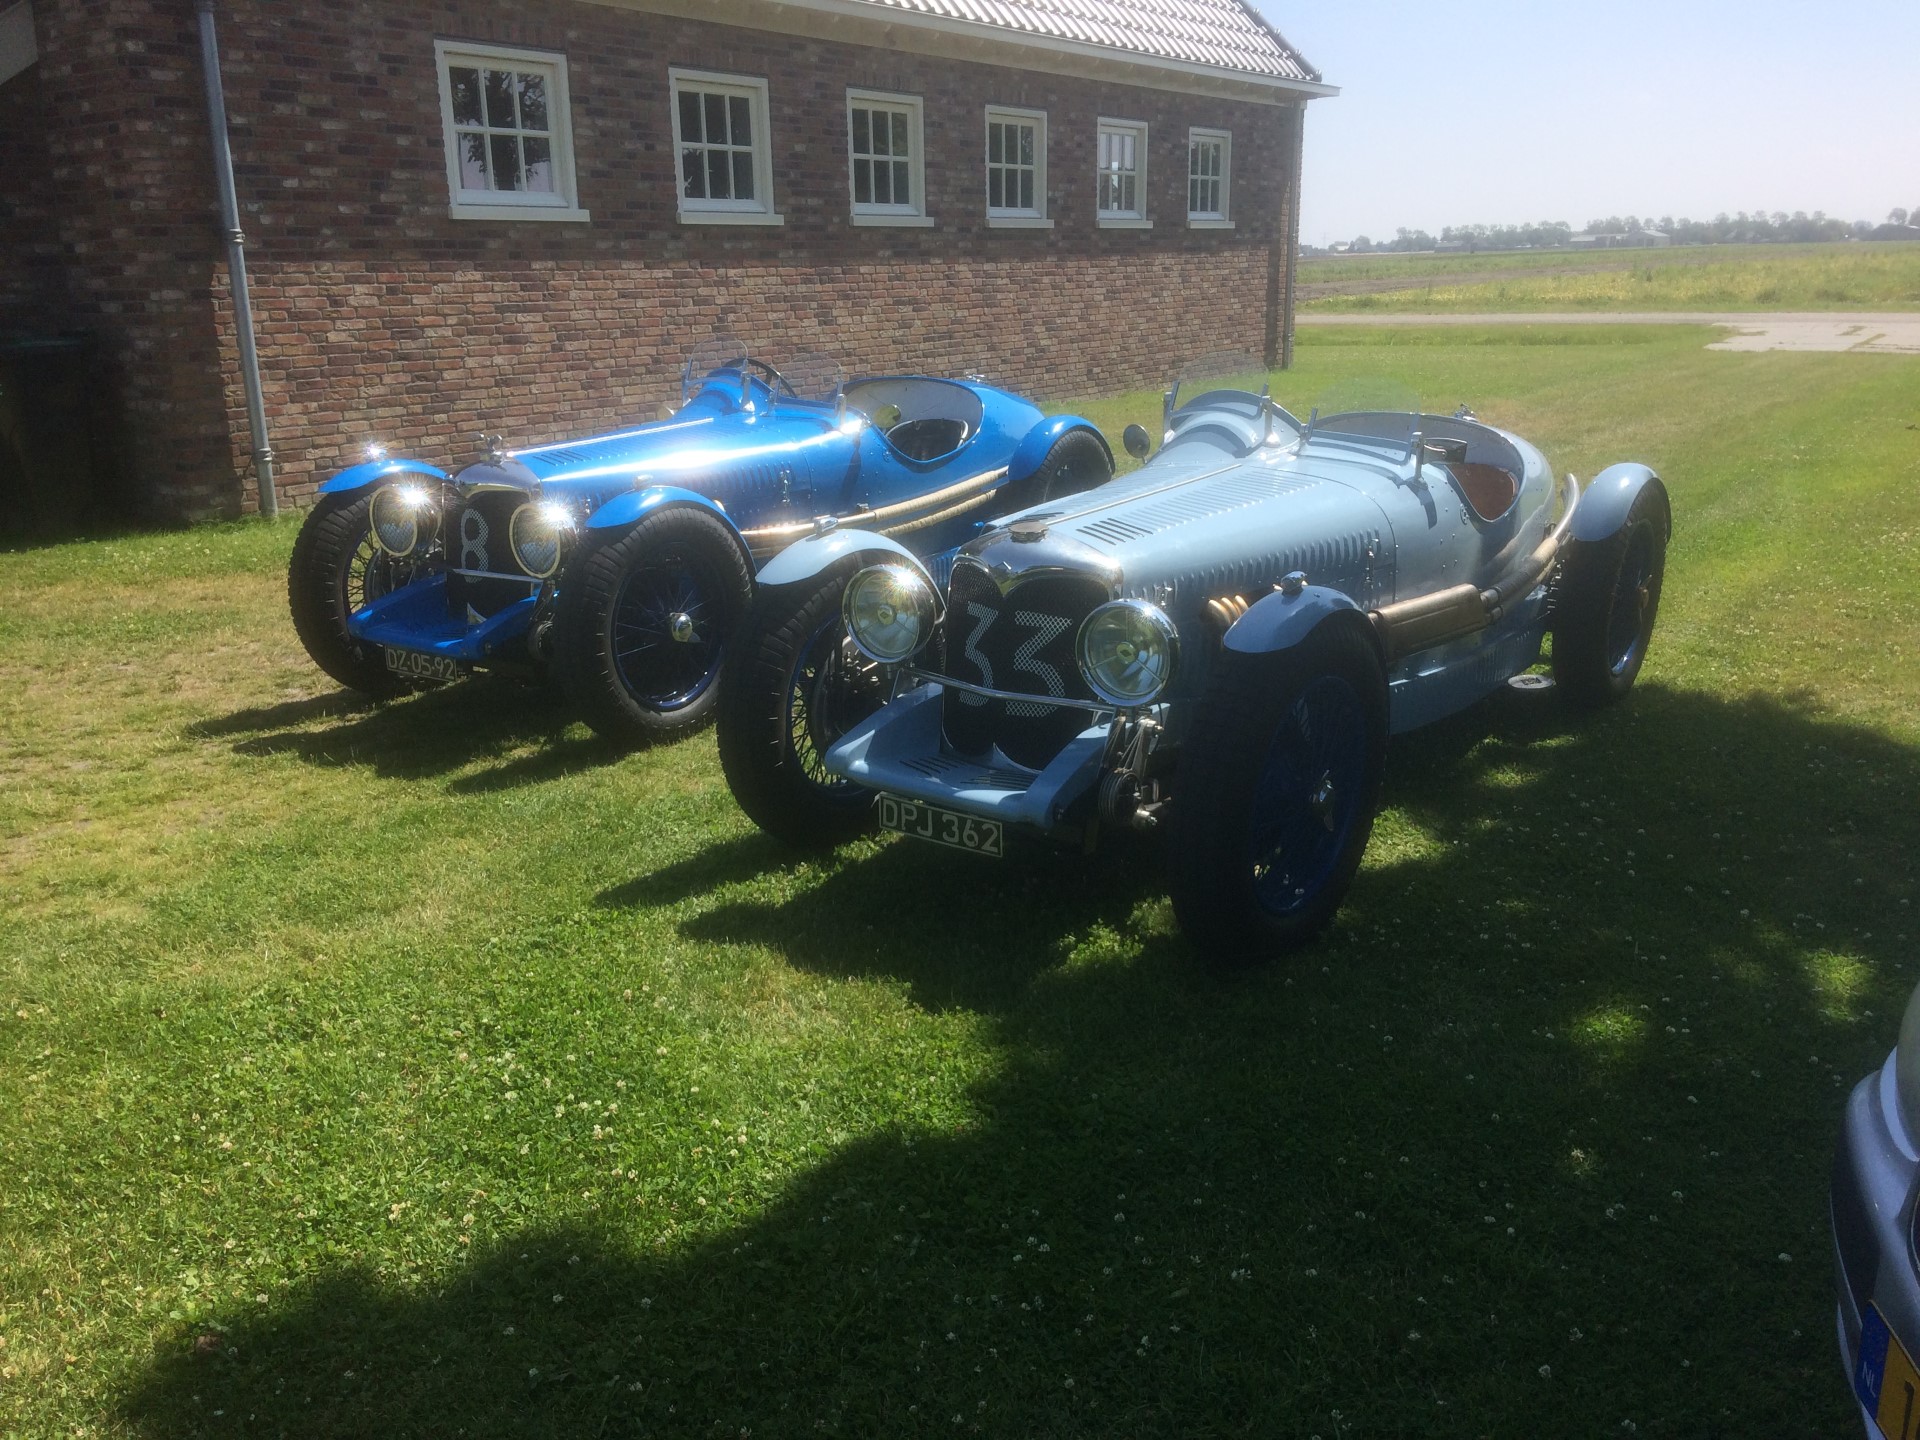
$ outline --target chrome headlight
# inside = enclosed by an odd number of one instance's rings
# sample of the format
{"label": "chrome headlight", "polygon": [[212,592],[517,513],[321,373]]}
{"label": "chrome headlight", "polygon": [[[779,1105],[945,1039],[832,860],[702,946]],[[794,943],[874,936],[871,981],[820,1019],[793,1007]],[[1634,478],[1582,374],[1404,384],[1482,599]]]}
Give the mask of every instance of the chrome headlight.
{"label": "chrome headlight", "polygon": [[843,617],[855,645],[871,660],[888,664],[903,662],[919,651],[929,641],[937,616],[937,599],[925,579],[904,565],[877,565],[862,570],[849,582],[843,598]]}
{"label": "chrome headlight", "polygon": [[567,544],[577,527],[575,516],[567,507],[556,502],[522,504],[512,515],[509,525],[509,540],[516,560],[526,573],[538,579],[550,578],[559,569]]}
{"label": "chrome headlight", "polygon": [[1141,600],[1118,600],[1097,607],[1082,624],[1076,639],[1076,658],[1083,678],[1099,698],[1118,707],[1136,707],[1152,703],[1171,682],[1178,656],[1178,639],[1174,624],[1158,607]]}
{"label": "chrome headlight", "polygon": [[381,551],[399,559],[409,556],[421,547],[431,527],[430,522],[436,503],[434,495],[424,487],[411,484],[383,486],[374,493],[369,506],[369,520],[372,538]]}

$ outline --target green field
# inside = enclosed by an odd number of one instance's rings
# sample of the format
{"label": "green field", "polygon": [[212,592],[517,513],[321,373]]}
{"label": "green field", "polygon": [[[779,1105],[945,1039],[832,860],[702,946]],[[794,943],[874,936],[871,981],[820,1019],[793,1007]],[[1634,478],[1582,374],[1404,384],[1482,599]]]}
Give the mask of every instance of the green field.
{"label": "green field", "polygon": [[1920,311],[1920,244],[1858,242],[1834,244],[1677,247],[1662,250],[1550,251],[1468,255],[1415,255],[1308,258],[1299,265],[1302,309],[1311,312],[1471,313],[1622,311]]}
{"label": "green field", "polygon": [[[619,758],[534,693],[481,681],[371,709],[332,689],[299,654],[283,610],[291,524],[241,524],[0,554],[0,1435],[332,1435],[1837,1436],[1855,1425],[1834,1345],[1826,1171],[1847,1088],[1885,1056],[1915,972],[1920,773],[1920,359],[1705,352],[1702,330],[1596,327],[1568,333],[1312,331],[1278,393],[1301,410],[1336,381],[1369,376],[1478,408],[1583,476],[1621,457],[1652,461],[1670,482],[1677,521],[1658,634],[1640,689],[1616,712],[1573,721],[1547,696],[1511,696],[1396,747],[1370,858],[1331,937],[1287,966],[1229,981],[1204,973],[1174,933],[1150,846],[990,865],[906,843],[861,842],[824,861],[794,862],[746,825],[721,784],[710,736]],[[1109,428],[1156,413],[1144,395],[1095,407]]]}

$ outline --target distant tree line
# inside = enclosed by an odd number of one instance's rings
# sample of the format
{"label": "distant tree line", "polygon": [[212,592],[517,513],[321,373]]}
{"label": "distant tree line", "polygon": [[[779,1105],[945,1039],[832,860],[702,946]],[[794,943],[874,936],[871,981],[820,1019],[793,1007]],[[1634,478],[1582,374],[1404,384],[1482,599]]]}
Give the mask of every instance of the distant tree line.
{"label": "distant tree line", "polygon": [[[1906,228],[1910,219],[1920,228],[1920,206],[1911,211],[1896,206],[1883,226],[1867,220],[1843,221],[1820,212],[1724,212],[1707,221],[1672,217],[1611,216],[1589,220],[1584,233],[1598,235],[1639,235],[1658,231],[1676,245],[1751,243],[1801,243],[1892,237],[1887,232]],[[1393,239],[1376,241],[1363,234],[1346,247],[1352,253],[1400,253],[1452,249],[1496,251],[1567,246],[1577,233],[1566,221],[1510,225],[1472,225],[1444,227],[1438,238],[1422,229],[1398,228]],[[1305,250],[1322,254],[1318,247],[1305,246]]]}

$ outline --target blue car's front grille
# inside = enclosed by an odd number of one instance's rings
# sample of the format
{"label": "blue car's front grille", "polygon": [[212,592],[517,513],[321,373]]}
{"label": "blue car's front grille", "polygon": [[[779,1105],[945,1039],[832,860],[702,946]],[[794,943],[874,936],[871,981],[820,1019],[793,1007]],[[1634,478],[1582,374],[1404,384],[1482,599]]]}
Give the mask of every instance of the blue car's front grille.
{"label": "blue car's front grille", "polygon": [[[949,587],[946,629],[946,671],[956,679],[995,690],[1086,700],[1094,699],[1079,672],[1073,649],[1081,622],[1108,597],[1104,583],[1094,577],[1045,575],[1018,582],[1006,596],[976,564],[956,564]],[[992,745],[1018,764],[1041,769],[1089,722],[1087,712],[1074,708],[1019,701],[1001,701],[951,689],[946,696],[943,720],[948,743],[964,755],[985,755]]]}
{"label": "blue car's front grille", "polygon": [[529,596],[533,579],[524,576],[510,542],[510,522],[515,511],[529,499],[523,492],[486,490],[464,495],[456,489],[449,491],[443,522],[442,546],[447,568],[447,593],[450,612],[456,618],[465,616],[468,608],[485,617]]}

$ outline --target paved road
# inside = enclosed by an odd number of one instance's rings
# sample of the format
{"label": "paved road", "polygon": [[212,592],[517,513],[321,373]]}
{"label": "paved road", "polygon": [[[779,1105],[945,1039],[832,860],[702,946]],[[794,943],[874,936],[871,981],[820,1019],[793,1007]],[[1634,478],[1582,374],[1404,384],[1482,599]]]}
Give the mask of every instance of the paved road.
{"label": "paved road", "polygon": [[1666,324],[1707,325],[1730,328],[1734,333],[1709,345],[1709,349],[1747,352],[1776,350],[1905,354],[1920,354],[1920,313],[1694,312],[1438,314],[1378,313],[1339,314],[1315,312],[1298,314],[1299,325],[1445,326]]}

